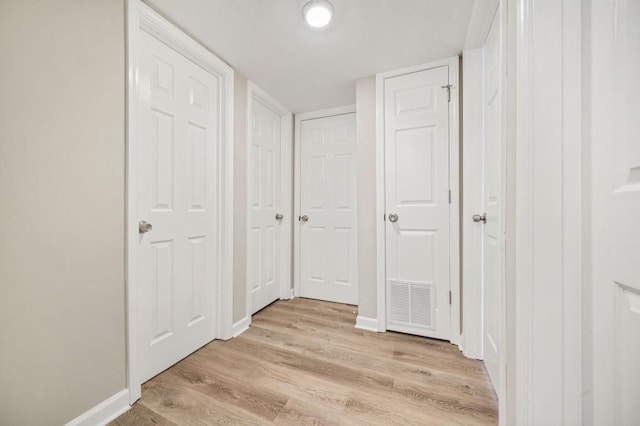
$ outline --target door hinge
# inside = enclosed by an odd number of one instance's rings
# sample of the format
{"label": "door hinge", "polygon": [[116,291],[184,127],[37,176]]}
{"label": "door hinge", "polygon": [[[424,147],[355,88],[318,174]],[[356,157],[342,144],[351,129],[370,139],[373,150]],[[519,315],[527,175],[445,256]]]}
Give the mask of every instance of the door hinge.
{"label": "door hinge", "polygon": [[444,86],[441,86],[441,88],[446,88],[448,92],[448,102],[451,102],[451,90],[453,87],[453,85],[449,84],[448,84]]}
{"label": "door hinge", "polygon": [[451,204],[452,198],[451,190],[449,190],[448,193],[449,200],[449,204]]}
{"label": "door hinge", "polygon": [[386,221],[386,212],[383,216],[383,221]]}
{"label": "door hinge", "polygon": [[449,303],[451,306],[452,302],[452,293],[453,292],[449,291]]}

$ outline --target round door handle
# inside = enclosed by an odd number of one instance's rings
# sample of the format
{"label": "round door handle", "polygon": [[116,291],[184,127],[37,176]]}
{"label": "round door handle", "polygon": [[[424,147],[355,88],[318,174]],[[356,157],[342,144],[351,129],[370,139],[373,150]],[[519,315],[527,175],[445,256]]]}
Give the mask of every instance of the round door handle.
{"label": "round door handle", "polygon": [[399,218],[397,214],[393,213],[394,214],[389,214],[389,221],[393,223],[397,222]]}
{"label": "round door handle", "polygon": [[304,215],[300,217],[300,221],[303,222],[307,222],[309,219],[307,215]]}
{"label": "round door handle", "polygon": [[278,220],[282,220],[284,216],[282,216],[284,215],[279,213],[275,215],[275,219]]}
{"label": "round door handle", "polygon": [[483,215],[477,214],[473,215],[472,217],[474,222],[481,222],[486,223],[486,213],[481,214]]}
{"label": "round door handle", "polygon": [[139,233],[142,234],[146,233],[152,230],[153,228],[152,224],[142,220],[143,221],[139,221]]}

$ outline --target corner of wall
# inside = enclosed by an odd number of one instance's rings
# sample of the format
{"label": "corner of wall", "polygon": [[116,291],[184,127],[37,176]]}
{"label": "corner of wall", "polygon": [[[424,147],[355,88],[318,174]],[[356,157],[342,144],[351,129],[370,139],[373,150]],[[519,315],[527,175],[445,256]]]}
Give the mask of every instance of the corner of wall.
{"label": "corner of wall", "polygon": [[246,186],[247,166],[246,162],[247,156],[246,148],[247,126],[247,100],[248,80],[235,70],[234,75],[234,229],[233,233],[234,245],[234,273],[233,296],[233,330],[234,336],[236,331],[235,324],[245,319],[248,314],[247,310],[246,271],[246,227],[247,195]]}
{"label": "corner of wall", "polygon": [[356,126],[358,165],[357,169],[358,207],[358,266],[359,286],[358,309],[359,316],[372,319],[377,317],[376,238],[376,147],[375,143],[376,127],[375,113],[376,107],[375,95],[376,85],[375,75],[356,80]]}

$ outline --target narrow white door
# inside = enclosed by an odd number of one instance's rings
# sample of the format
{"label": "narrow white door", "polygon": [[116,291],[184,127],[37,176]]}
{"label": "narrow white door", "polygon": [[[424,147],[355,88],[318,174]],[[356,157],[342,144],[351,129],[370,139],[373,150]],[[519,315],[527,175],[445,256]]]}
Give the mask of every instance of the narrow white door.
{"label": "narrow white door", "polygon": [[585,324],[585,330],[593,332],[590,347],[593,351],[590,364],[588,354],[584,365],[592,371],[593,394],[587,393],[589,411],[593,409],[591,421],[595,425],[605,424],[625,426],[638,425],[640,421],[640,106],[640,25],[640,2],[633,0],[621,0],[614,2],[594,0],[592,13],[593,77],[591,81],[593,130],[590,145],[593,149],[590,167],[594,173],[590,183],[592,190],[592,244],[589,266],[593,267],[593,287],[587,312],[592,311],[593,316]]}
{"label": "narrow white door", "polygon": [[217,284],[217,211],[216,184],[217,136],[219,125],[216,118],[219,101],[218,82],[216,78],[145,32],[140,32],[141,53],[139,83],[141,97],[138,162],[137,209],[140,220],[149,223],[152,228],[141,222],[137,259],[137,323],[139,356],[137,360],[141,383],[146,381],[216,337],[215,303]]}
{"label": "narrow white door", "polygon": [[450,260],[449,239],[450,226],[449,219],[449,142],[448,65],[436,68],[386,79],[384,88],[386,251],[386,275],[387,329],[448,340],[450,336],[450,285],[449,264]]}
{"label": "narrow white door", "polygon": [[497,394],[500,395],[500,370],[499,366],[501,341],[500,337],[502,285],[503,279],[504,240],[503,211],[504,205],[503,198],[505,168],[502,160],[503,148],[501,127],[502,123],[501,116],[501,52],[499,11],[498,11],[490,30],[484,49],[484,85],[485,89],[484,104],[485,129],[484,142],[483,196],[484,212],[484,219],[478,222],[476,226],[483,226],[483,323],[483,359]]}
{"label": "narrow white door", "polygon": [[253,97],[251,107],[250,127],[251,141],[248,154],[249,174],[248,184],[249,200],[247,262],[248,267],[247,272],[251,301],[251,314],[255,313],[280,297],[280,237],[282,222],[280,215],[282,210],[280,193],[281,187],[281,116]]}
{"label": "narrow white door", "polygon": [[301,154],[300,209],[301,215],[299,219],[300,233],[300,296],[304,297],[357,305],[358,289],[357,267],[356,200],[356,166],[355,113],[339,115],[302,121],[300,132]]}

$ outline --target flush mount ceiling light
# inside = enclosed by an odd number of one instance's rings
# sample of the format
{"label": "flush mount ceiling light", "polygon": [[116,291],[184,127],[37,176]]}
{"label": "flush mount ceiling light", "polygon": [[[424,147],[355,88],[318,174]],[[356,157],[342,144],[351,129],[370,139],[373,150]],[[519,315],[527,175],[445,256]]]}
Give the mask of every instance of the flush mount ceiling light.
{"label": "flush mount ceiling light", "polygon": [[326,0],[312,0],[305,4],[303,8],[303,16],[308,25],[315,28],[322,28],[329,24],[333,18],[334,14],[334,9],[331,3]]}

